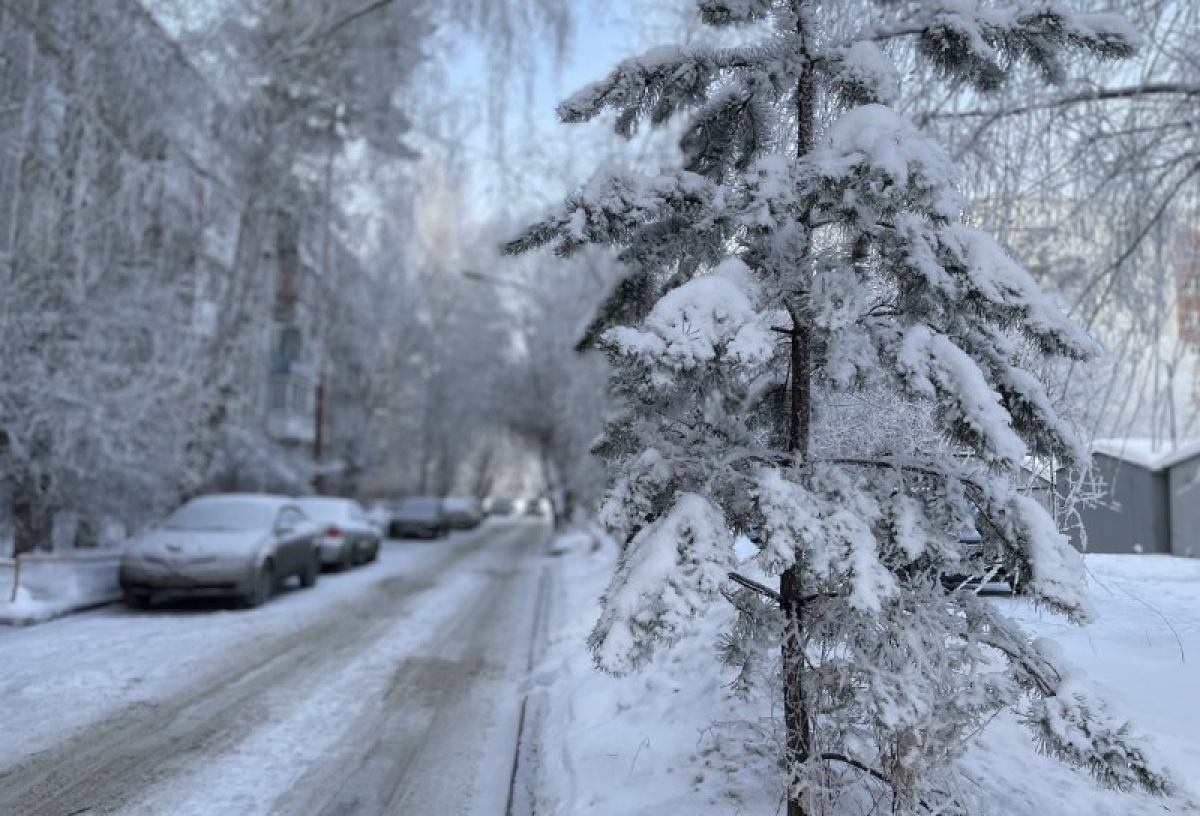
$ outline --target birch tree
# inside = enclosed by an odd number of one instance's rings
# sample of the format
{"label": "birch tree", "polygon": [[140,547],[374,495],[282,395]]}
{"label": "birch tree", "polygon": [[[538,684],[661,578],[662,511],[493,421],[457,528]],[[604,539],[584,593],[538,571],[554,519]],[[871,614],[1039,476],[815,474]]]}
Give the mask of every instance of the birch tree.
{"label": "birch tree", "polygon": [[0,456],[17,552],[50,545],[54,520],[69,511],[89,522],[108,514],[132,523],[170,501],[191,425],[198,419],[197,400],[186,373],[199,363],[196,281],[205,270],[204,236],[220,203],[206,174],[197,169],[213,109],[211,96],[162,30],[137,4],[120,3],[106,10],[57,2],[0,6],[0,28],[6,60],[4,147],[0,162],[3,299],[0,345],[6,364],[0,375]]}
{"label": "birch tree", "polygon": [[551,265],[545,258],[526,258],[530,263],[504,265],[505,278],[482,281],[494,287],[498,301],[511,301],[510,309],[519,332],[519,341],[498,383],[503,398],[497,401],[501,423],[537,453],[557,523],[567,525],[595,512],[603,491],[603,474],[600,461],[589,449],[601,431],[608,404],[604,386],[608,372],[606,360],[589,345],[579,346],[595,304],[600,299],[616,265],[609,252],[598,250],[581,254],[566,264]]}
{"label": "birch tree", "polygon": [[914,100],[918,118],[937,130],[968,170],[976,222],[987,227],[1026,262],[1039,281],[1060,294],[1063,305],[1103,342],[1107,354],[1094,371],[1076,367],[1062,373],[1055,390],[1071,409],[1085,436],[1145,435],[1167,444],[1185,434],[1196,418],[1191,389],[1196,349],[1185,324],[1189,281],[1196,274],[1193,253],[1197,185],[1195,140],[1191,136],[1192,109],[1198,92],[1196,61],[1190,47],[1200,29],[1200,11],[1192,4],[1142,0],[1122,5],[1146,39],[1136,59],[1110,66],[1089,62],[1060,85],[1048,88],[1024,81],[991,96],[953,95]]}
{"label": "birch tree", "polygon": [[[412,154],[402,139],[409,129],[397,92],[420,59],[419,41],[426,28],[418,7],[399,3],[341,4],[265,0],[248,10],[240,9],[190,36],[193,41],[211,43],[214,30],[229,53],[210,53],[216,79],[229,95],[227,128],[222,132],[233,157],[230,184],[237,197],[238,224],[226,290],[232,296],[217,312],[217,324],[201,378],[202,391],[209,396],[207,415],[192,451],[193,467],[203,482],[222,467],[221,451],[229,432],[258,424],[259,407],[245,390],[244,377],[263,353],[255,344],[261,319],[270,313],[280,283],[268,276],[262,258],[294,256],[313,224],[325,224],[326,244],[332,214],[336,163],[347,143],[360,139],[381,157],[404,158]],[[299,225],[297,234],[288,234],[287,224]]]}

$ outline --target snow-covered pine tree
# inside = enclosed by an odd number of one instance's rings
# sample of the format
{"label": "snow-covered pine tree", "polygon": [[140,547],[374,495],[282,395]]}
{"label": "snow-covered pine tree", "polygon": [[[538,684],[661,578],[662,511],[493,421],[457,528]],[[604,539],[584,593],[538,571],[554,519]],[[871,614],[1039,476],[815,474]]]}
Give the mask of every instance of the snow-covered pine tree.
{"label": "snow-covered pine tree", "polygon": [[[1015,2],[991,7],[968,0],[831,4],[806,0],[697,0],[705,23],[764,35],[754,44],[707,48],[661,48],[625,62],[559,107],[564,121],[585,121],[613,108],[621,136],[685,116],[681,166],[651,177],[602,170],[559,211],[508,245],[511,253],[549,244],[565,255],[589,243],[616,246],[629,271],[589,330],[612,360],[619,408],[598,447],[612,473],[604,520],[627,543],[590,642],[599,666],[618,675],[636,669],[728,590],[732,532],[744,533],[759,547],[758,565],[780,585],[745,589],[737,600],[748,620],[730,637],[725,653],[751,667],[763,631],[773,631],[782,699],[788,816],[833,812],[846,797],[884,795],[893,813],[960,812],[952,769],[969,736],[999,709],[1017,705],[1044,750],[1088,769],[1104,784],[1168,792],[1171,780],[1046,649],[966,588],[944,593],[939,577],[987,567],[956,547],[954,534],[977,507],[981,530],[1011,568],[1030,573],[1033,598],[1079,622],[1089,618],[1081,560],[1040,505],[1014,487],[1027,456],[1077,462],[1085,453],[1035,377],[1015,363],[1019,352],[1086,361],[1095,348],[994,240],[965,224],[954,169],[942,151],[893,108],[900,80],[886,49],[910,45],[950,82],[981,91],[996,88],[1023,62],[1055,82],[1072,52],[1119,58],[1133,53],[1137,38],[1120,15],[1074,13],[1057,2]],[[940,444],[924,447],[883,429],[902,414],[932,416]],[[849,420],[842,407],[853,397],[881,407],[876,421],[851,434],[821,431]]]}

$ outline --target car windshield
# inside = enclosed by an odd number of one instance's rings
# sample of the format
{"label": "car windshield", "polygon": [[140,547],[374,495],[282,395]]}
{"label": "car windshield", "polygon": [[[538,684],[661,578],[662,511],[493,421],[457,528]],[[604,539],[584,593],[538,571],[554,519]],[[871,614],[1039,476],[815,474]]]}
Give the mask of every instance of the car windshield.
{"label": "car windshield", "polygon": [[230,498],[207,498],[191,501],[178,509],[162,524],[165,528],[177,530],[219,530],[223,531],[255,529],[270,527],[274,515],[273,508],[259,500]]}
{"label": "car windshield", "polygon": [[306,513],[316,519],[328,521],[345,520],[351,516],[352,503],[343,499],[329,498],[304,498],[298,501]]}
{"label": "car windshield", "polygon": [[397,507],[395,515],[410,518],[435,518],[439,516],[441,511],[441,500],[433,497],[421,497],[403,500]]}

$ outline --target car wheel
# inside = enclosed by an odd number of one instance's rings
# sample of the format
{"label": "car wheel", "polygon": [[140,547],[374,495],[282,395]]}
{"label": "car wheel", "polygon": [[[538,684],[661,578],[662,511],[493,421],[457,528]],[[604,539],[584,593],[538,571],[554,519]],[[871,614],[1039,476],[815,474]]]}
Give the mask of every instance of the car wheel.
{"label": "car wheel", "polygon": [[353,546],[345,546],[339,555],[338,568],[341,571],[347,571],[355,565],[354,552]]}
{"label": "car wheel", "polygon": [[314,554],[313,558],[309,561],[300,577],[300,583],[302,588],[310,588],[314,586],[318,579],[321,568],[320,558]]}
{"label": "car wheel", "polygon": [[248,606],[253,607],[258,607],[268,602],[274,593],[275,585],[275,578],[273,564],[269,561],[262,565],[255,577],[254,586],[250,595],[247,600]]}
{"label": "car wheel", "polygon": [[377,542],[373,544],[373,545],[368,555],[366,560],[368,563],[376,561],[378,557],[379,551],[379,543]]}
{"label": "car wheel", "polygon": [[1030,577],[1030,571],[1025,567],[1018,567],[1014,569],[1009,581],[1011,592],[1015,595],[1022,595],[1026,594]]}
{"label": "car wheel", "polygon": [[125,592],[123,598],[125,604],[135,609],[144,609],[150,606],[150,597],[148,593]]}

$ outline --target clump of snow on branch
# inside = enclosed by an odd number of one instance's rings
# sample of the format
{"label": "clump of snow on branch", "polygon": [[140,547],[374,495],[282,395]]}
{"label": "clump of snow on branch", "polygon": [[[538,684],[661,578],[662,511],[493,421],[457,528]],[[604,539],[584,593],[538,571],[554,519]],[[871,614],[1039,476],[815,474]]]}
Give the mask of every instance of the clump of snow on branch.
{"label": "clump of snow on branch", "polygon": [[604,598],[604,613],[589,638],[598,666],[614,674],[626,674],[647,661],[659,643],[671,644],[688,631],[693,620],[718,596],[733,561],[726,525],[718,509],[701,496],[681,493],[670,511],[637,534],[623,553],[620,565]]}
{"label": "clump of snow on branch", "polygon": [[735,363],[751,366],[762,363],[773,354],[773,341],[753,305],[747,290],[747,280],[744,263],[731,258],[711,274],[695,277],[662,297],[647,317],[644,330],[622,327],[611,330],[605,339],[621,353],[653,359],[656,364],[678,369],[690,369],[700,364],[713,362],[724,350]]}
{"label": "clump of snow on branch", "polygon": [[847,186],[842,202],[849,210],[861,205],[858,197],[863,189],[875,195],[885,195],[892,201],[920,201],[931,214],[947,219],[959,218],[964,206],[963,198],[954,190],[959,171],[941,148],[928,137],[918,131],[903,115],[884,105],[872,104],[850,109],[829,127],[824,138],[824,147],[814,152],[810,160],[815,171],[825,177],[827,183],[844,184],[849,179],[855,179],[854,187]]}

